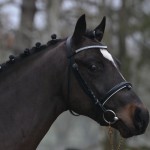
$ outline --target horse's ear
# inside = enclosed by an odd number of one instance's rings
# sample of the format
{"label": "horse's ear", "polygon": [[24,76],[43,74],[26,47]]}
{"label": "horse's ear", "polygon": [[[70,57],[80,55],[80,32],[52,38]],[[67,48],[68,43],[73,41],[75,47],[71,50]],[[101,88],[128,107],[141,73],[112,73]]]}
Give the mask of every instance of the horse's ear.
{"label": "horse's ear", "polygon": [[80,42],[81,39],[84,34],[85,34],[86,30],[86,25],[85,14],[81,16],[77,21],[74,32],[72,38],[73,42],[76,43]]}
{"label": "horse's ear", "polygon": [[94,33],[95,38],[96,38],[100,43],[102,39],[104,34],[106,21],[106,17],[104,16],[100,24],[95,28]]}

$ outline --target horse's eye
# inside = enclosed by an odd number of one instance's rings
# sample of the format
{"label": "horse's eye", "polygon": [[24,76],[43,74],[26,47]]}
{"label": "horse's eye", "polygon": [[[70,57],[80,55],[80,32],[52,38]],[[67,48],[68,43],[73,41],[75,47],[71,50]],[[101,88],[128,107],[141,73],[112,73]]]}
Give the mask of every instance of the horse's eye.
{"label": "horse's eye", "polygon": [[92,72],[96,72],[98,69],[98,67],[94,64],[93,64],[89,66],[89,70]]}

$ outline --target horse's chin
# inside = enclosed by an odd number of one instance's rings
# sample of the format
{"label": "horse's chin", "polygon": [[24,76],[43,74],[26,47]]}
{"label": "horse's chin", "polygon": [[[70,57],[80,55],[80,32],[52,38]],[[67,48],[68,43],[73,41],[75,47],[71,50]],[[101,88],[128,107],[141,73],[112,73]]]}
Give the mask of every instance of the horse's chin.
{"label": "horse's chin", "polygon": [[128,129],[124,130],[122,130],[118,129],[118,131],[119,131],[121,136],[124,138],[129,138],[135,135],[130,131]]}
{"label": "horse's chin", "polygon": [[132,127],[127,126],[123,121],[119,121],[117,122],[113,125],[111,126],[114,128],[119,131],[120,135],[124,138],[128,138],[138,135],[142,134],[145,132],[141,133],[137,132],[139,131],[134,131],[136,130]]}
{"label": "horse's chin", "polygon": [[[117,130],[123,138],[129,138],[133,136],[137,135],[134,131],[133,133],[134,130],[128,127],[127,128],[127,124],[126,126],[122,121],[117,121],[115,124],[111,125],[111,127]],[[104,122],[103,122],[98,123],[102,126],[108,126],[108,124]]]}
{"label": "horse's chin", "polygon": [[[138,135],[142,134],[143,133],[138,133],[138,131],[135,131],[134,127],[129,127],[128,124],[127,126],[125,122],[120,119],[115,123],[113,125],[112,123],[111,127],[117,130],[123,138],[128,138]],[[108,123],[107,123],[101,118],[96,118],[92,117],[90,118],[94,120],[99,124],[101,125],[99,126],[103,126],[108,127],[109,126]]]}

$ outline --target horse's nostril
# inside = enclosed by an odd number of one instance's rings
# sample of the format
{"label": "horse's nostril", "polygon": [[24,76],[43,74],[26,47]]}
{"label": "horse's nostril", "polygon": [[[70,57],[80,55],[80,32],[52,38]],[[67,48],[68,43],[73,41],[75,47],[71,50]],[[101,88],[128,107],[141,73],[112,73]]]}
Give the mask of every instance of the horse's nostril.
{"label": "horse's nostril", "polygon": [[141,111],[138,107],[135,111],[134,117],[135,121],[134,122],[135,126],[138,130],[142,130],[141,129],[143,125],[143,121],[141,115]]}
{"label": "horse's nostril", "polygon": [[140,108],[136,108],[134,115],[134,124],[136,129],[140,132],[146,131],[145,130],[145,129],[147,125],[147,120],[148,122],[147,117],[147,115],[144,110]]}

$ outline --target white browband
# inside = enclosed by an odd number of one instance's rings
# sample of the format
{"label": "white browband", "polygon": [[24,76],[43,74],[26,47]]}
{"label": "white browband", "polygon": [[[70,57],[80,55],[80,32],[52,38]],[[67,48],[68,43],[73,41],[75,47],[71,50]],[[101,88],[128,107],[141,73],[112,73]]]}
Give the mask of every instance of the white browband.
{"label": "white browband", "polygon": [[78,53],[82,51],[87,49],[98,48],[103,49],[107,49],[107,46],[95,45],[91,45],[93,46],[88,46],[80,48],[76,50],[75,49],[75,53]]}

